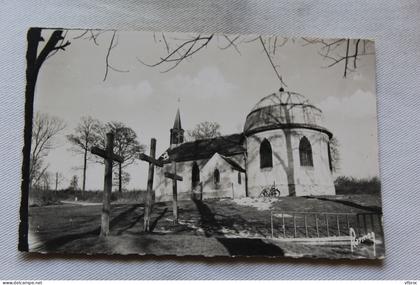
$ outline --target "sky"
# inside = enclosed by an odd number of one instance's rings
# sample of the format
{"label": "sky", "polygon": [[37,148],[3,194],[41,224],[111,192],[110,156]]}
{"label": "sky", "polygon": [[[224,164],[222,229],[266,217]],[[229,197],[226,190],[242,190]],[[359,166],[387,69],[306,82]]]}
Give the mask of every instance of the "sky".
{"label": "sky", "polygon": [[[105,82],[106,58],[113,31],[105,31],[98,36],[96,44],[87,34],[79,37],[85,31],[71,30],[65,36],[72,43],[63,51],[59,51],[42,64],[36,87],[34,110],[61,118],[67,125],[66,129],[55,138],[55,146],[46,159],[51,173],[60,172],[66,179],[61,186],[66,188],[72,175],[77,175],[81,183],[83,157],[72,152],[65,135],[71,134],[82,116],[91,116],[104,122],[115,121],[123,122],[136,132],[141,143],[148,146],[152,137],[157,138],[157,155],[163,153],[169,147],[169,130],[172,126],[177,108],[180,108],[182,125],[185,130],[193,129],[196,124],[203,121],[212,121],[220,123],[222,135],[242,132],[246,117],[252,108],[261,98],[278,90],[280,83],[259,41],[246,41],[256,39],[255,35],[241,36],[236,51],[222,35],[215,36],[209,45],[168,72],[164,72],[170,65],[148,67],[139,61],[153,65],[168,53],[161,33],[133,31],[129,32],[118,31],[113,41],[118,44],[110,51],[108,60],[112,66],[125,72],[109,71]],[[287,85],[284,89],[302,94],[323,111],[325,125],[340,142],[340,170],[334,176],[344,175],[362,178],[378,176],[378,155],[375,82],[375,55],[369,55],[360,59],[356,70],[343,77],[343,63],[329,68],[325,68],[331,62],[319,55],[320,45],[307,44],[301,39],[290,39],[282,46],[278,46],[272,59]],[[147,180],[147,164],[141,161],[127,168],[131,176],[128,189],[145,189]],[[103,165],[89,163],[87,173],[87,189],[97,190],[103,187]],[[193,36],[193,34],[163,33],[171,50]],[[44,38],[48,38],[49,31],[43,31]]]}

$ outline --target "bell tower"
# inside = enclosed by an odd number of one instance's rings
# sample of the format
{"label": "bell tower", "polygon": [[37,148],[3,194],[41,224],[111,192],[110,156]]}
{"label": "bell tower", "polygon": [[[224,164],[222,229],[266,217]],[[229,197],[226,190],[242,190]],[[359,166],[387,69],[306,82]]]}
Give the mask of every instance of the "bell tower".
{"label": "bell tower", "polygon": [[177,112],[175,118],[174,124],[172,129],[170,129],[170,147],[173,148],[180,144],[184,142],[184,131],[182,128],[181,124],[180,111],[178,107]]}

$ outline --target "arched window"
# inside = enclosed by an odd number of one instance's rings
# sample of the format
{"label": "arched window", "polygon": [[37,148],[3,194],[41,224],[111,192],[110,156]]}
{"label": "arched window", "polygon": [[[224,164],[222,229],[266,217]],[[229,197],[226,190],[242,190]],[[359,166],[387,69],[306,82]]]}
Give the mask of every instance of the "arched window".
{"label": "arched window", "polygon": [[213,177],[214,179],[214,184],[217,185],[220,183],[220,173],[218,169],[216,168],[214,171]]}
{"label": "arched window", "polygon": [[327,145],[328,151],[329,167],[329,168],[332,173],[333,169],[332,158],[331,153],[331,149],[330,142],[328,142]]}
{"label": "arched window", "polygon": [[194,187],[198,185],[200,180],[200,177],[199,168],[196,162],[194,162],[192,166],[192,186]]}
{"label": "arched window", "polygon": [[264,139],[261,144],[260,147],[260,168],[269,168],[273,166],[272,155],[272,150],[270,142],[266,139]]}
{"label": "arched window", "polygon": [[303,137],[300,141],[299,145],[300,165],[303,166],[313,166],[312,150],[311,145],[309,141],[306,137]]}

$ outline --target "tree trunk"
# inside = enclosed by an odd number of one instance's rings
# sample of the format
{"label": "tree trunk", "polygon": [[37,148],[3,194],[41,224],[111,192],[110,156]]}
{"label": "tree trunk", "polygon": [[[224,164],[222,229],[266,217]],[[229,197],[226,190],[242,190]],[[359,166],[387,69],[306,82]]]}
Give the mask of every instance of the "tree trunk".
{"label": "tree trunk", "polygon": [[119,188],[118,190],[121,194],[122,190],[122,165],[123,164],[119,163]]}
{"label": "tree trunk", "polygon": [[101,217],[101,229],[100,236],[108,236],[110,232],[109,223],[110,219],[111,203],[112,181],[113,155],[113,148],[114,138],[112,134],[107,134],[107,137],[105,153],[106,153],[105,160],[105,169],[104,184],[103,205]]}
{"label": "tree trunk", "polygon": [[18,249],[21,251],[28,251],[28,204],[30,184],[30,164],[31,142],[32,128],[33,110],[34,92],[39,70],[36,63],[39,42],[41,39],[41,28],[31,28],[27,34],[27,40],[28,44],[26,56],[27,65],[26,72],[25,104],[25,114],[24,137],[23,157],[22,174],[21,195],[20,213],[19,238]]}
{"label": "tree trunk", "polygon": [[19,238],[18,249],[21,251],[28,251],[28,203],[31,180],[30,179],[30,161],[33,113],[33,108],[35,88],[40,68],[45,60],[46,60],[51,51],[53,51],[58,41],[62,39],[62,31],[58,30],[54,31],[45,46],[38,55],[38,50],[39,42],[44,40],[41,36],[42,28],[30,28],[27,33],[27,47],[26,60],[27,64],[26,73],[25,104],[25,116],[24,135],[23,160],[22,171],[21,198],[20,211]]}
{"label": "tree trunk", "polygon": [[55,187],[55,191],[59,190],[58,189],[58,172],[56,172]]}
{"label": "tree trunk", "polygon": [[86,178],[87,162],[87,151],[88,151],[87,147],[85,147],[84,152],[84,157],[83,172],[83,176],[82,180],[83,178],[82,185],[82,192],[86,191],[85,190],[86,182]]}

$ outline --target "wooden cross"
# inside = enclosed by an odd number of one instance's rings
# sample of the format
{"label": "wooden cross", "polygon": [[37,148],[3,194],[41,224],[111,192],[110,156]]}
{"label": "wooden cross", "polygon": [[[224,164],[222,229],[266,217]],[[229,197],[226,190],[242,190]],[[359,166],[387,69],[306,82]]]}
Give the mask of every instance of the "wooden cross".
{"label": "wooden cross", "polygon": [[173,190],[173,216],[174,218],[173,223],[176,224],[178,223],[178,216],[177,197],[177,181],[182,181],[183,179],[182,177],[176,174],[176,163],[173,159],[171,166],[172,166],[172,173],[170,172],[166,172],[164,173],[165,177],[170,179],[172,180]]}
{"label": "wooden cross", "polygon": [[106,145],[105,150],[95,147],[91,147],[91,153],[99,156],[104,158],[105,167],[104,184],[103,206],[102,210],[101,221],[101,230],[100,235],[105,236],[109,235],[110,206],[111,193],[112,189],[112,176],[113,160],[123,164],[124,160],[122,157],[113,153],[114,141],[114,137],[113,133],[106,133]]}
{"label": "wooden cross", "polygon": [[150,220],[151,210],[153,202],[153,186],[154,170],[154,166],[163,167],[163,162],[155,159],[156,149],[156,139],[152,137],[150,145],[150,156],[145,155],[147,154],[142,153],[139,155],[139,159],[145,161],[149,163],[147,186],[144,217],[144,223],[143,230],[147,232],[150,231]]}

